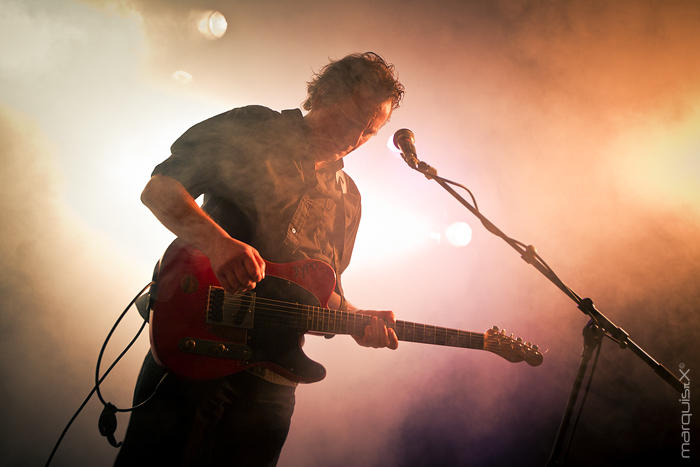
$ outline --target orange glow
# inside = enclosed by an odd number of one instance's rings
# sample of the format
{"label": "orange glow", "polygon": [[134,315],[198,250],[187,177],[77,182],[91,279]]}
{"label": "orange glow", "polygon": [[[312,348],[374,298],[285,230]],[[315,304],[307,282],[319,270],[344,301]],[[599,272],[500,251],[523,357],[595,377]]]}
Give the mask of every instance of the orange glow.
{"label": "orange glow", "polygon": [[619,176],[626,192],[646,203],[668,207],[681,205],[700,213],[700,102],[699,100],[683,120],[668,122],[650,119],[638,128],[633,128],[621,136],[612,146],[609,152],[617,157],[611,157],[612,168]]}

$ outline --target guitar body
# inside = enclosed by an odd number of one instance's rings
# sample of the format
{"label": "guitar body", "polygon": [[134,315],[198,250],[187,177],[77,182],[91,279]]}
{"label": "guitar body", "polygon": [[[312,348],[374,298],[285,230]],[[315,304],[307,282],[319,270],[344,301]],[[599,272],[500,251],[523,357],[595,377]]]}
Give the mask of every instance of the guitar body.
{"label": "guitar body", "polygon": [[230,375],[254,366],[262,366],[273,370],[293,381],[308,383],[318,381],[325,377],[325,368],[307,357],[301,349],[301,342],[308,327],[295,315],[280,310],[279,304],[285,302],[304,305],[325,307],[335,286],[335,273],[328,264],[315,260],[305,260],[288,263],[266,263],[266,278],[260,282],[254,291],[241,294],[230,294],[224,292],[213,271],[209,260],[203,253],[179,240],[175,240],[167,249],[161,261],[151,299],[150,334],[152,353],[158,362],[176,375],[190,379],[214,379]]}

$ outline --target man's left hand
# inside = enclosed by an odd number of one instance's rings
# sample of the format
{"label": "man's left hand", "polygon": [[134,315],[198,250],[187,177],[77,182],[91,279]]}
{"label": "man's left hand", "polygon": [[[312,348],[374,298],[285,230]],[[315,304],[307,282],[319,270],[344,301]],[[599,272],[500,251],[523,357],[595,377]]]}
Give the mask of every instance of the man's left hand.
{"label": "man's left hand", "polygon": [[395,320],[393,312],[384,310],[380,311],[374,310],[357,310],[356,312],[364,315],[368,315],[372,316],[371,323],[366,326],[362,335],[351,335],[360,346],[379,348],[387,347],[391,349],[397,349],[398,345],[398,339],[393,327],[395,324]]}

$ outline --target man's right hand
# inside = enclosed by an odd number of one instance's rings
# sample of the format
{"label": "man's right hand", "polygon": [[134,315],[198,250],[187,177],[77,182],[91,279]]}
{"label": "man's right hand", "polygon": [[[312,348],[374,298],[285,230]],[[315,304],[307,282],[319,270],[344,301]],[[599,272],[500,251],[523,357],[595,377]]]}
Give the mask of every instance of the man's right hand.
{"label": "man's right hand", "polygon": [[218,280],[225,289],[232,293],[251,290],[265,277],[265,262],[257,250],[251,246],[245,243],[227,236],[222,236],[212,243],[210,250],[205,252],[210,259],[212,268]]}
{"label": "man's right hand", "polygon": [[176,179],[161,175],[154,175],[149,181],[141,196],[142,201],[164,225],[184,241],[191,244],[209,257],[213,271],[223,287],[230,292],[246,291],[254,288],[265,275],[265,263],[256,249],[249,245],[233,238],[204,212],[187,191]]}

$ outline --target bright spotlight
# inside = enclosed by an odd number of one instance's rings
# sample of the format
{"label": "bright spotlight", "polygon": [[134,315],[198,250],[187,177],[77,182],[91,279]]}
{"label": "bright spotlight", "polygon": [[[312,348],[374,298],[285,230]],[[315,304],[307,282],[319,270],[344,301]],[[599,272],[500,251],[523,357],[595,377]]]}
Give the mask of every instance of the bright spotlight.
{"label": "bright spotlight", "polygon": [[457,247],[461,247],[465,246],[469,244],[472,238],[472,229],[467,223],[463,222],[455,222],[447,227],[445,234],[445,236],[450,244]]}
{"label": "bright spotlight", "polygon": [[212,10],[204,13],[200,18],[198,22],[198,29],[203,36],[210,40],[220,39],[227,32],[227,22],[225,17],[221,12]]}

